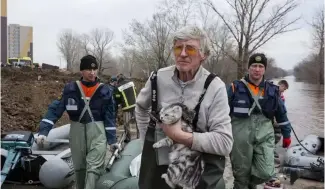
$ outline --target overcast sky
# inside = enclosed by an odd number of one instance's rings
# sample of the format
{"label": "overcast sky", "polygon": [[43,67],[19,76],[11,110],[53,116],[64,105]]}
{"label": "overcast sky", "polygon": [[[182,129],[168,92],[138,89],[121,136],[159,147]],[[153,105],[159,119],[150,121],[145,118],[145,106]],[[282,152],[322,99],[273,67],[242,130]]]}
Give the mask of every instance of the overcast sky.
{"label": "overcast sky", "polygon": [[[121,30],[127,28],[132,19],[136,19],[142,21],[150,17],[155,11],[159,0],[8,0],[8,24],[17,24],[29,26],[33,26],[34,58],[34,62],[47,63],[54,65],[60,65],[60,55],[56,43],[59,32],[66,28],[70,28],[77,32],[88,32],[95,27],[103,28],[107,27],[114,31],[115,35],[115,43],[122,42],[122,35]],[[291,32],[275,38],[265,45],[261,50],[276,59],[277,65],[285,69],[291,69],[296,64],[310,53],[311,45],[311,29],[305,21],[311,21],[315,11],[321,7],[324,7],[323,0],[299,0],[300,4],[296,10],[291,16],[293,17],[301,15],[302,17],[297,26],[302,28],[296,31]],[[224,0],[214,0],[215,4],[219,4],[224,2]],[[61,66],[65,66],[65,61],[61,58]]]}

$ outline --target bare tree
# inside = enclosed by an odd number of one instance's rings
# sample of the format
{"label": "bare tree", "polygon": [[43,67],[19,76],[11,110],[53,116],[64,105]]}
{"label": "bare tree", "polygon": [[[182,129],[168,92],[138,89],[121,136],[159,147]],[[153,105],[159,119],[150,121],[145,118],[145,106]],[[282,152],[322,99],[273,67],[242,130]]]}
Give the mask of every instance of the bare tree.
{"label": "bare tree", "polygon": [[79,36],[80,40],[80,51],[85,54],[90,54],[90,36],[87,34],[83,34]]}
{"label": "bare tree", "polygon": [[98,73],[99,76],[105,69],[110,69],[111,67],[109,65],[111,57],[109,51],[111,43],[114,37],[114,32],[109,29],[106,28],[102,29],[96,28],[91,31],[89,35],[85,34],[81,35],[80,39],[81,43],[81,44],[80,48],[86,53],[91,54],[96,57],[97,60],[99,64]]}
{"label": "bare tree", "polygon": [[[226,26],[233,39],[235,40],[237,47],[237,56],[228,55],[233,61],[237,63],[237,72],[238,78],[242,77],[246,71],[248,59],[251,54],[266,43],[275,36],[291,31],[296,29],[290,28],[299,18],[296,18],[289,21],[286,21],[288,14],[294,10],[297,6],[296,0],[284,0],[282,4],[271,7],[270,4],[270,0],[225,0],[232,10],[233,15],[224,15],[211,0],[206,0],[205,3],[213,10]],[[272,14],[267,17],[267,10],[273,10]],[[226,53],[228,52],[222,48],[221,49]]]}
{"label": "bare tree", "polygon": [[59,38],[57,43],[57,47],[58,47],[60,52],[67,63],[67,70],[73,72],[77,66],[78,65],[77,62],[79,54],[79,50],[80,42],[77,35],[71,30],[69,29],[67,29],[60,33]]}
{"label": "bare tree", "polygon": [[317,50],[317,55],[318,55],[315,61],[319,64],[316,64],[319,66],[317,67],[318,73],[318,83],[323,83],[324,79],[324,34],[325,36],[324,29],[324,13],[323,9],[321,9],[317,11],[314,17],[313,21],[311,25],[313,29],[314,46]]}
{"label": "bare tree", "polygon": [[118,64],[122,67],[119,69],[123,72],[121,73],[126,73],[127,76],[132,77],[133,77],[133,75],[136,63],[135,58],[136,53],[134,49],[125,47],[122,46],[122,56],[120,60],[120,64]]}
{"label": "bare tree", "polygon": [[312,54],[310,55],[299,63],[294,69],[294,74],[295,78],[299,81],[302,81],[310,83],[315,83],[315,84],[319,83],[324,84],[324,82],[323,81],[319,81],[319,75],[318,77],[319,71],[318,66],[319,68],[318,61],[318,55],[316,54]]}
{"label": "bare tree", "polygon": [[313,53],[309,55],[297,65],[295,66],[294,71],[293,73],[297,80],[311,83],[324,84],[324,13],[322,9],[315,11],[315,15],[311,23],[309,23],[312,28],[313,42]]}
{"label": "bare tree", "polygon": [[124,31],[124,36],[125,46],[129,49],[133,49],[133,57],[132,57],[134,64],[142,67],[144,72],[149,76],[150,72],[159,68],[168,66],[171,63],[172,41],[171,39],[172,35],[178,28],[190,23],[192,13],[193,5],[194,0],[187,1],[183,0],[178,0],[174,1],[170,0],[166,0],[160,3],[158,12],[154,14],[151,19],[144,22],[140,22],[136,20],[133,20],[128,31]]}
{"label": "bare tree", "polygon": [[125,41],[128,46],[132,46],[136,49],[140,51],[139,53],[144,53],[144,56],[138,56],[138,58],[142,58],[142,62],[151,65],[147,65],[148,69],[156,69],[167,66],[168,60],[170,56],[171,52],[170,48],[171,48],[169,41],[172,30],[167,24],[168,23],[167,19],[167,15],[164,13],[157,13],[153,15],[152,20],[149,20],[144,23],[141,23],[135,20],[134,19],[130,26],[131,33],[125,33]]}
{"label": "bare tree", "polygon": [[174,31],[176,31],[180,26],[184,26],[189,24],[193,24],[195,21],[196,15],[195,13],[197,5],[198,7],[197,0],[162,0],[158,6],[159,13],[163,13],[167,14],[167,18],[168,22],[166,24]]}

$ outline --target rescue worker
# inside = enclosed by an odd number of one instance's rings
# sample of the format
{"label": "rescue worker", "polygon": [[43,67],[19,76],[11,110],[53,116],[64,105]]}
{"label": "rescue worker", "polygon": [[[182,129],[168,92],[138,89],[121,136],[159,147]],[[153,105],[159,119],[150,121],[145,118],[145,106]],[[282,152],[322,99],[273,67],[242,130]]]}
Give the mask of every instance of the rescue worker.
{"label": "rescue worker", "polygon": [[[115,112],[116,120],[118,116],[118,107],[121,101],[121,94],[118,89],[117,86],[118,86],[118,82],[117,84],[118,80],[117,77],[113,76],[112,76],[110,80],[110,84],[113,89],[113,93],[115,104]],[[116,121],[117,123],[117,119]]]}
{"label": "rescue worker", "polygon": [[[277,85],[279,86],[279,93],[281,100],[285,103],[284,93],[289,87],[289,85],[287,81],[285,80],[280,80]],[[277,145],[279,141],[280,143],[281,137],[281,129],[277,123],[278,122],[274,121],[273,126],[274,126],[275,140],[275,145]],[[274,152],[275,160],[274,158],[275,163],[275,167],[279,167],[280,165],[280,159],[278,153],[276,152],[276,148],[275,148]]]}
{"label": "rescue worker", "polygon": [[100,83],[97,73],[98,65],[96,58],[90,55],[82,57],[80,65],[81,79],[74,82],[71,82],[65,85],[62,95],[50,104],[44,118],[40,121],[39,135],[35,141],[40,147],[46,142],[46,137],[53,126],[61,117],[64,111],[68,111],[67,112],[71,121],[69,140],[76,179],[76,185],[78,189],[84,188],[91,189],[95,189],[95,183],[104,170],[104,165],[107,147],[107,144],[112,145],[116,142],[116,132],[114,102],[112,89],[107,85]]}
{"label": "rescue worker", "polygon": [[235,80],[228,89],[228,95],[230,108],[230,112],[234,141],[234,145],[230,156],[233,169],[234,181],[234,188],[246,189],[249,188],[256,188],[256,185],[261,184],[273,178],[275,173],[274,162],[274,149],[275,145],[274,132],[272,121],[274,117],[281,128],[281,132],[283,137],[283,147],[286,148],[291,144],[291,125],[287,117],[286,109],[279,95],[279,90],[277,86],[269,82],[264,80],[264,75],[267,64],[267,57],[263,54],[258,53],[253,55],[249,58],[248,67],[248,74],[240,80]]}
{"label": "rescue worker", "polygon": [[[137,98],[135,110],[137,124],[140,132],[140,137],[144,142],[141,161],[139,180],[139,187],[147,189],[168,189],[170,188],[161,177],[162,173],[166,173],[169,163],[168,154],[171,148],[165,147],[155,149],[151,146],[157,141],[167,136],[176,142],[187,146],[194,150],[202,152],[205,165],[204,172],[197,188],[204,189],[225,188],[223,177],[225,166],[225,157],[230,153],[233,142],[228,102],[227,101],[227,91],[224,82],[218,77],[203,68],[202,64],[208,57],[210,52],[209,47],[209,41],[207,36],[199,27],[193,26],[185,26],[176,32],[173,38],[173,55],[175,59],[175,65],[159,69],[157,72],[153,73],[141,90]],[[160,108],[175,103],[183,103],[190,109],[195,109],[196,115],[193,120],[194,133],[183,132],[180,121],[172,125],[164,125],[151,119],[148,114],[151,111],[157,112],[159,107]]]}
{"label": "rescue worker", "polygon": [[134,111],[136,100],[137,95],[136,92],[135,84],[130,80],[126,78],[123,74],[119,74],[117,77],[117,81],[118,91],[120,96],[119,103],[121,104],[123,115],[123,119],[124,129],[127,130],[125,142],[129,142],[131,139],[130,121],[134,118]]}
{"label": "rescue worker", "polygon": [[289,84],[288,83],[286,80],[280,80],[278,83],[280,96],[283,101],[284,103],[285,101],[284,92],[289,88]]}

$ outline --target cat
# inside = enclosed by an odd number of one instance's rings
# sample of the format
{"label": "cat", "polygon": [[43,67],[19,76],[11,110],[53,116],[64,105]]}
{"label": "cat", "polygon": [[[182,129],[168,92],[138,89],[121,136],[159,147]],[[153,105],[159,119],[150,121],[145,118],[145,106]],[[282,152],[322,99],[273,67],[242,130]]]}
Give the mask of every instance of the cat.
{"label": "cat", "polygon": [[[162,139],[155,143],[154,142],[153,148],[158,148],[166,146],[171,147],[171,150],[169,154],[169,159],[170,163],[168,167],[167,172],[161,176],[165,181],[171,188],[175,188],[179,186],[185,189],[195,189],[198,184],[200,180],[204,170],[205,164],[203,160],[201,152],[192,150],[188,147],[182,144],[174,144],[173,140],[167,137]],[[195,112],[188,109],[184,104],[176,103],[162,108],[159,113],[159,119],[156,118],[155,121],[170,125],[175,123],[181,120],[182,126],[183,131],[193,133],[193,127],[192,122],[195,116]],[[152,114],[151,117],[155,117]]]}

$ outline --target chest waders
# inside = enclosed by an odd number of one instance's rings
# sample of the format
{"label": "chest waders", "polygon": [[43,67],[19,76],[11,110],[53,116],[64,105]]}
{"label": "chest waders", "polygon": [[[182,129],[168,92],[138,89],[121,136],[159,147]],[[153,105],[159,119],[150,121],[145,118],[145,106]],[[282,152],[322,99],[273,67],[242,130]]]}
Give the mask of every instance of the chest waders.
{"label": "chest waders", "polygon": [[[95,183],[104,170],[104,165],[106,153],[107,144],[107,140],[103,121],[94,121],[94,119],[89,105],[91,98],[86,97],[82,89],[81,85],[79,81],[76,82],[80,91],[85,104],[84,108],[79,118],[79,122],[71,122],[70,133],[69,135],[70,141],[69,141],[76,178],[76,187],[79,189],[87,188],[85,189],[95,189]],[[80,123],[80,121],[86,112],[87,111],[90,116],[91,122],[86,124]],[[92,95],[94,95],[97,90],[101,85],[100,83],[97,87]]]}
{"label": "chest waders", "polygon": [[[232,126],[234,142],[232,151],[230,155],[234,178],[234,189],[241,189],[256,188],[256,185],[260,184],[269,180],[274,174],[274,133],[273,125],[271,120],[267,118],[262,114],[261,107],[259,103],[259,99],[264,97],[261,96],[263,90],[261,87],[257,95],[254,95],[245,80],[241,80],[245,85],[249,91],[254,101],[250,109],[241,109],[242,113],[248,113],[249,117],[247,118],[232,117]],[[259,113],[251,113],[256,107],[259,109]]]}
{"label": "chest waders", "polygon": [[[142,154],[140,171],[139,180],[139,188],[142,189],[171,189],[160,176],[167,171],[168,165],[158,165],[158,155],[156,151],[152,146],[157,140],[157,135],[155,131],[156,123],[151,118],[147,129]],[[204,160],[206,164],[204,173],[197,188],[206,189],[225,188],[225,186],[223,178],[223,174],[225,166],[225,157],[216,155],[208,154],[204,153]],[[151,80],[152,94],[152,110],[153,114],[157,114],[157,102],[158,98],[157,87],[157,74],[158,73],[154,72],[150,79]],[[198,119],[198,111],[199,111],[201,102],[210,83],[215,78],[215,74],[210,74],[207,79],[204,85],[204,89],[201,95],[198,103],[195,108],[196,113],[195,118],[193,122],[194,126],[194,131],[196,131],[196,123]]]}

